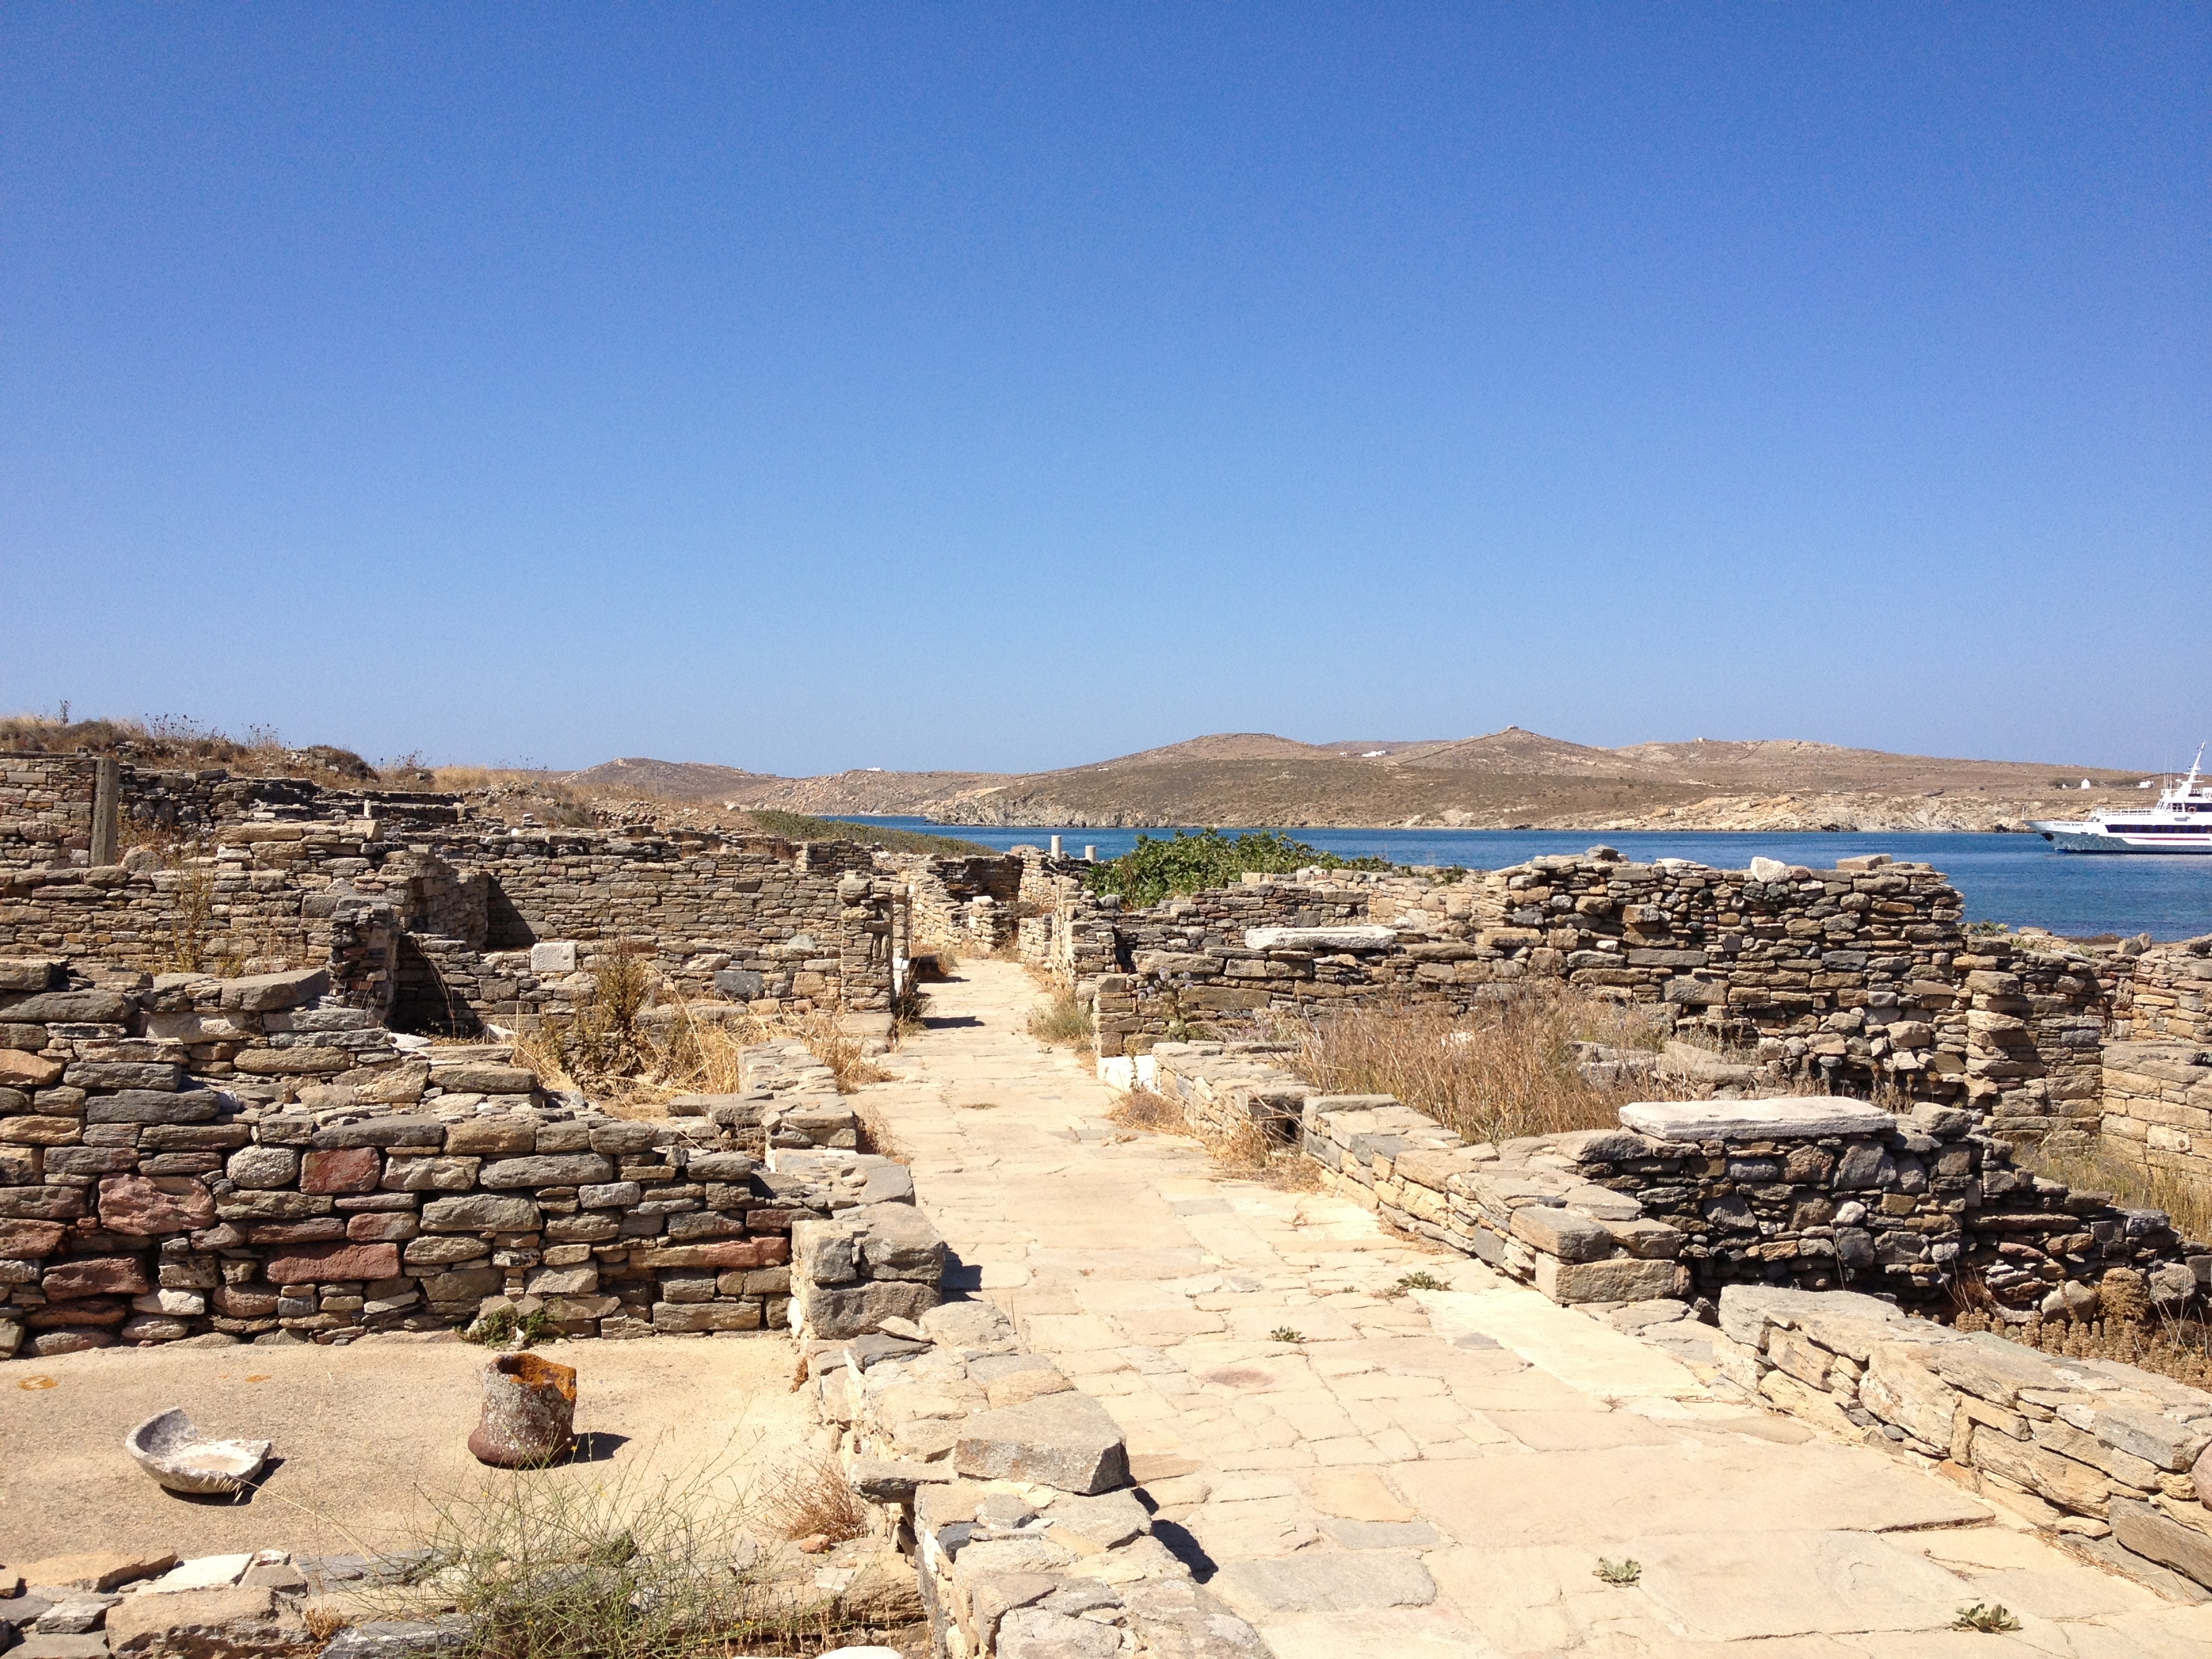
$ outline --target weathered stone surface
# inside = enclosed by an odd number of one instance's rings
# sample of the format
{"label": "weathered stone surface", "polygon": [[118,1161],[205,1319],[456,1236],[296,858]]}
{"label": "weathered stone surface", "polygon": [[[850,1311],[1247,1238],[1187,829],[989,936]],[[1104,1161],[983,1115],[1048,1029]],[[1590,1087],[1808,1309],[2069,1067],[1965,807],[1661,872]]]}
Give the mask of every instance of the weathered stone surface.
{"label": "weathered stone surface", "polygon": [[1626,1302],[1646,1301],[1674,1295],[1683,1271],[1668,1260],[1646,1260],[1627,1257],[1580,1262],[1566,1262],[1547,1255],[1539,1255],[1535,1261],[1534,1286],[1552,1300],[1565,1304],[1595,1302]]}
{"label": "weathered stone surface", "polygon": [[179,1558],[173,1552],[144,1553],[93,1552],[11,1564],[9,1570],[31,1584],[106,1592],[167,1571],[178,1565]]}
{"label": "weathered stone surface", "polygon": [[55,1263],[45,1271],[40,1286],[51,1301],[101,1296],[141,1294],[151,1289],[141,1258],[125,1255],[73,1258]]}
{"label": "weathered stone surface", "polygon": [[1243,936],[1246,950],[1331,952],[1353,952],[1389,950],[1398,940],[1395,929],[1376,924],[1340,927],[1273,927],[1247,929]]}
{"label": "weathered stone surface", "polygon": [[477,1157],[427,1156],[394,1156],[386,1160],[381,1184],[386,1190],[402,1192],[441,1191],[449,1192],[465,1191],[474,1185],[482,1160]]}
{"label": "weathered stone surface", "polygon": [[459,1616],[432,1621],[377,1621],[352,1626],[338,1632],[322,1650],[319,1659],[421,1659],[424,1656],[457,1652],[466,1644],[473,1626],[471,1621]]}
{"label": "weathered stone surface", "polygon": [[445,1125],[434,1117],[419,1117],[410,1113],[395,1113],[388,1117],[364,1117],[355,1124],[332,1124],[314,1133],[315,1151],[331,1152],[356,1146],[445,1146]]}
{"label": "weathered stone surface", "polygon": [[478,1175],[478,1184],[491,1188],[538,1188],[605,1183],[614,1178],[612,1162],[602,1155],[587,1153],[539,1155],[493,1160],[483,1164]]}
{"label": "weathered stone surface", "polygon": [[434,1060],[430,1082],[450,1092],[494,1095],[527,1095],[537,1090],[538,1080],[536,1073],[524,1067],[476,1063],[440,1067]]}
{"label": "weathered stone surface", "polygon": [[531,1119],[520,1116],[479,1116],[453,1124],[447,1135],[444,1145],[448,1153],[484,1156],[532,1152],[536,1146],[536,1126]]}
{"label": "weathered stone surface", "polygon": [[249,1146],[234,1152],[225,1164],[225,1174],[236,1187],[257,1190],[289,1188],[297,1178],[301,1160],[298,1152],[287,1146]]}
{"label": "weathered stone surface", "polygon": [[1612,1253],[1613,1236],[1601,1224],[1554,1206],[1523,1205],[1513,1212],[1511,1229],[1514,1235],[1535,1248],[1571,1263],[1603,1260]]}
{"label": "weathered stone surface", "polygon": [[659,1302],[653,1306],[652,1321],[654,1330],[674,1333],[754,1330],[763,1328],[763,1309],[756,1303],[698,1302],[693,1303]]}
{"label": "weathered stone surface", "polygon": [[0,1048],[0,1086],[25,1090],[42,1089],[61,1079],[64,1068],[63,1062],[14,1048]]}
{"label": "weathered stone surface", "polygon": [[216,1218],[216,1205],[205,1183],[192,1177],[127,1176],[106,1176],[99,1183],[98,1208],[102,1224],[112,1232],[144,1237],[191,1231],[208,1226]]}
{"label": "weathered stone surface", "polygon": [[56,1222],[0,1218],[0,1260],[17,1260],[46,1256],[58,1249],[68,1231]]}
{"label": "weathered stone surface", "polygon": [[349,1050],[332,1047],[294,1046],[281,1048],[254,1047],[241,1050],[232,1060],[238,1072],[252,1076],[275,1077],[327,1074],[349,1070],[354,1061]]}
{"label": "weathered stone surface", "polygon": [[1896,1127],[1897,1119],[1883,1109],[1832,1098],[1788,1097],[1773,1099],[1637,1103],[1619,1109],[1624,1127],[1659,1140],[1697,1142],[1709,1140],[1756,1140],[1887,1134]]}
{"label": "weathered stone surface", "polygon": [[213,1121],[220,1113],[222,1099],[215,1091],[204,1089],[176,1092],[130,1088],[111,1095],[95,1096],[86,1101],[86,1122],[89,1124],[191,1124]]}
{"label": "weathered stone surface", "polygon": [[304,1155],[300,1178],[300,1191],[320,1194],[353,1194],[372,1191],[377,1188],[382,1175],[382,1158],[374,1146],[361,1146],[347,1148],[311,1150]]}
{"label": "weathered stone surface", "polygon": [[161,1595],[143,1594],[128,1597],[109,1613],[106,1627],[110,1651],[114,1655],[159,1654],[181,1659],[205,1659],[281,1645],[284,1640],[272,1623],[275,1611],[272,1592],[259,1586],[198,1589]]}
{"label": "weathered stone surface", "polygon": [[2108,1513],[2114,1539],[2126,1549],[2171,1568],[2204,1587],[2212,1588],[2212,1535],[2174,1521],[2147,1503],[2130,1498],[2114,1498]]}
{"label": "weathered stone surface", "polygon": [[502,1354],[486,1365],[482,1374],[483,1395],[480,1421],[467,1440],[469,1451],[480,1462],[494,1467],[511,1468],[541,1465],[566,1450],[572,1441],[577,1373],[574,1369],[528,1352]]}
{"label": "weathered stone surface", "polygon": [[1398,1607],[1427,1606],[1436,1599],[1437,1586],[1418,1558],[1391,1551],[1308,1552],[1286,1559],[1239,1561],[1224,1565],[1212,1585],[1234,1606],[1254,1614],[1305,1612],[1340,1612]]}
{"label": "weathered stone surface", "polygon": [[963,1475],[1029,1481],[1079,1494],[1101,1492],[1127,1484],[1127,1451],[1120,1429],[1102,1406],[1090,1395],[1069,1391],[974,1414],[962,1426],[954,1453],[955,1466]]}
{"label": "weathered stone surface", "polygon": [[878,1329],[886,1317],[915,1319],[936,1302],[938,1292],[935,1286],[915,1281],[890,1280],[835,1287],[811,1286],[803,1292],[808,1332],[817,1337],[842,1340]]}
{"label": "weathered stone surface", "polygon": [[346,1243],[307,1247],[270,1255],[263,1270],[270,1283],[283,1285],[334,1281],[371,1281],[395,1277],[400,1270],[398,1246],[389,1243]]}
{"label": "weathered stone surface", "polygon": [[143,1089],[173,1092],[179,1089],[185,1074],[182,1065],[156,1061],[80,1061],[66,1066],[63,1080],[70,1086],[88,1090]]}
{"label": "weathered stone surface", "polygon": [[430,1200],[422,1210],[422,1225],[428,1232],[488,1231],[520,1232],[537,1230],[541,1208],[533,1200],[518,1197],[502,1197],[484,1194],[471,1194]]}
{"label": "weathered stone surface", "polygon": [[130,997],[117,992],[95,990],[51,992],[33,995],[0,1012],[12,1024],[120,1024],[129,1021],[136,1008]]}
{"label": "weathered stone surface", "polygon": [[1947,1451],[1951,1444],[1959,1396],[1927,1363],[1932,1356],[1924,1346],[1906,1343],[1882,1342],[1872,1347],[1868,1370],[1858,1384],[1861,1404],[1885,1421],[1893,1423],[1929,1446]]}
{"label": "weathered stone surface", "polygon": [[329,992],[331,983],[328,973],[322,969],[294,970],[237,978],[223,981],[220,1000],[222,1008],[263,1012],[283,1011],[297,1007]]}
{"label": "weathered stone surface", "polygon": [[1005,1613],[999,1623],[995,1651],[1000,1659],[1112,1659],[1121,1651],[1121,1633],[1111,1626],[1036,1607],[1022,1607]]}

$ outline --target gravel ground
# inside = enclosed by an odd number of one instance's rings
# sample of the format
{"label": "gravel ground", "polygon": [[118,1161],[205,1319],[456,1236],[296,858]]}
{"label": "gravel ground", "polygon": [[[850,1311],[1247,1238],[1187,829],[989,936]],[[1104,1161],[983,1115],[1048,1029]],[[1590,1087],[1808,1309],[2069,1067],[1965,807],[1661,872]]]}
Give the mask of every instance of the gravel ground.
{"label": "gravel ground", "polygon": [[[173,1550],[185,1558],[266,1547],[320,1553],[404,1547],[428,1498],[460,1490],[483,1473],[464,1446],[477,1418],[484,1350],[445,1336],[368,1338],[345,1347],[301,1346],[101,1351],[0,1364],[0,1564],[94,1549]],[[586,1457],[541,1478],[599,1480],[632,1469],[679,1474],[722,1462],[740,1479],[787,1462],[816,1432],[791,1384],[793,1348],[779,1336],[553,1343],[537,1351],[580,1371],[576,1431],[588,1438]],[[277,1463],[249,1501],[181,1498],[158,1488],[123,1452],[125,1433],[139,1420],[176,1405],[210,1436],[272,1439]]]}

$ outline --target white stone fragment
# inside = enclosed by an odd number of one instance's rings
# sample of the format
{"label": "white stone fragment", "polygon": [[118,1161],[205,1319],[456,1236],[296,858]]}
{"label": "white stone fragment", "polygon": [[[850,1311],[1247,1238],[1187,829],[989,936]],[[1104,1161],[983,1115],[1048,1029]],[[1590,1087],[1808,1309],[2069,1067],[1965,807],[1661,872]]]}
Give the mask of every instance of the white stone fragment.
{"label": "white stone fragment", "polygon": [[1887,1133],[1897,1127],[1897,1119],[1882,1108],[1844,1100],[1796,1097],[1761,1100],[1635,1103],[1620,1108],[1622,1126],[1658,1139],[1680,1142],[1790,1139]]}
{"label": "white stone fragment", "polygon": [[1395,929],[1382,926],[1349,926],[1332,927],[1266,927],[1248,929],[1244,935],[1245,947],[1253,950],[1287,950],[1334,951],[1376,951],[1389,949],[1397,941]]}

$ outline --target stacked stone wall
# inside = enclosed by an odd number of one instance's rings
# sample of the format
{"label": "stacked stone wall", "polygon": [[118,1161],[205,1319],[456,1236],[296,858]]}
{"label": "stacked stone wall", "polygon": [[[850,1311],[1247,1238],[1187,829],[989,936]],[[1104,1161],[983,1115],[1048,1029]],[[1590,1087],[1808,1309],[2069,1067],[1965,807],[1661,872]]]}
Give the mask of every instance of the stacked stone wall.
{"label": "stacked stone wall", "polygon": [[729,1100],[700,1098],[678,1126],[615,1121],[573,1095],[547,1097],[501,1048],[471,1051],[398,1036],[337,999],[320,970],[221,981],[178,975],[144,988],[103,989],[53,962],[0,961],[0,1352],[22,1355],[170,1341],[214,1331],[247,1339],[277,1332],[336,1342],[370,1331],[466,1325],[501,1296],[572,1335],[633,1336],[773,1328],[787,1321],[789,1237],[793,1222],[912,1200],[903,1170],[879,1160],[773,1151],[790,1141],[850,1144],[850,1113],[817,1110],[811,1097],[782,1111],[769,1086]]}
{"label": "stacked stone wall", "polygon": [[2115,1267],[2142,1273],[2159,1306],[2177,1311],[2196,1304],[2212,1283],[2212,1243],[2182,1240],[2161,1212],[2124,1209],[2014,1167],[2010,1146],[1960,1108],[1923,1102],[1905,1118],[1857,1102],[1800,1097],[1774,1103],[1669,1102],[1624,1109],[1625,1127],[1475,1146],[1389,1097],[1328,1097],[1279,1066],[1279,1049],[1200,1042],[1154,1048],[1155,1087],[1182,1104],[1194,1128],[1218,1136],[1249,1118],[1296,1140],[1330,1186],[1377,1210],[1397,1226],[1478,1258],[1565,1303],[1631,1301],[1665,1296],[1715,1296],[1729,1283],[1788,1284],[1808,1289],[1874,1288],[1913,1306],[1947,1307],[1962,1282],[1973,1283],[2002,1306],[2069,1315]]}
{"label": "stacked stone wall", "polygon": [[875,855],[876,868],[903,882],[910,901],[913,951],[925,953],[944,945],[975,954],[989,954],[1015,941],[1021,908],[1024,865],[1015,854],[954,857],[930,854],[885,853]]}
{"label": "stacked stone wall", "polygon": [[[152,971],[213,969],[233,972],[326,965],[358,943],[332,924],[363,902],[389,905],[394,927],[419,944],[391,949],[375,974],[409,980],[417,1006],[455,1008],[453,1028],[568,1011],[588,989],[591,958],[620,943],[650,949],[659,974],[687,994],[776,1007],[828,1006],[880,1012],[891,999],[893,884],[874,878],[869,851],[849,842],[791,844],[768,837],[495,830],[470,824],[456,797],[407,797],[397,817],[392,798],[325,790],[302,781],[124,773],[121,794],[126,815],[153,805],[197,834],[188,854],[141,844],[109,866],[90,865],[90,757],[0,757],[9,791],[0,807],[0,956],[68,955]],[[545,940],[575,942],[580,959],[551,980],[530,969],[528,947]]]}
{"label": "stacked stone wall", "polygon": [[2126,1032],[2126,1040],[2105,1042],[2100,1050],[2100,1127],[2109,1149],[2158,1171],[2190,1182],[2212,1183],[2212,937],[2145,951],[2134,960],[2115,1025]]}

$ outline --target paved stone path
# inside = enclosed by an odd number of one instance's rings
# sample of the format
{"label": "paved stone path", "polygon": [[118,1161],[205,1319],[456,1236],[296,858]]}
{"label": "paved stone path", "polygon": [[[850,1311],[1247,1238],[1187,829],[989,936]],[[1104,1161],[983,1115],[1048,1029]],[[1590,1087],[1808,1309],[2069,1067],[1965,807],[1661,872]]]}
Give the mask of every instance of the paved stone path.
{"label": "paved stone path", "polygon": [[[911,1159],[920,1194],[977,1286],[1125,1426],[1136,1475],[1212,1565],[1211,1586],[1260,1627],[1281,1659],[1553,1654],[1827,1659],[2029,1652],[2112,1658],[2212,1654],[2212,1606],[2185,1606],[2066,1553],[1978,1498],[1873,1449],[1824,1441],[1795,1422],[1716,1400],[1679,1360],[1456,1257],[1390,1234],[1351,1200],[1224,1177],[1191,1140],[1116,1128],[1111,1091],[1024,1031],[1035,988],[1018,967],[986,960],[932,990],[932,1029],[892,1057],[900,1080],[866,1090],[860,1103]],[[1949,1630],[1959,1608],[2001,1601],[2024,1626],[2010,1637]],[[1451,1291],[1381,1294],[1417,1267],[1450,1280]],[[1595,1576],[1601,1559],[1639,1564],[1637,1582],[1616,1588]]]}

